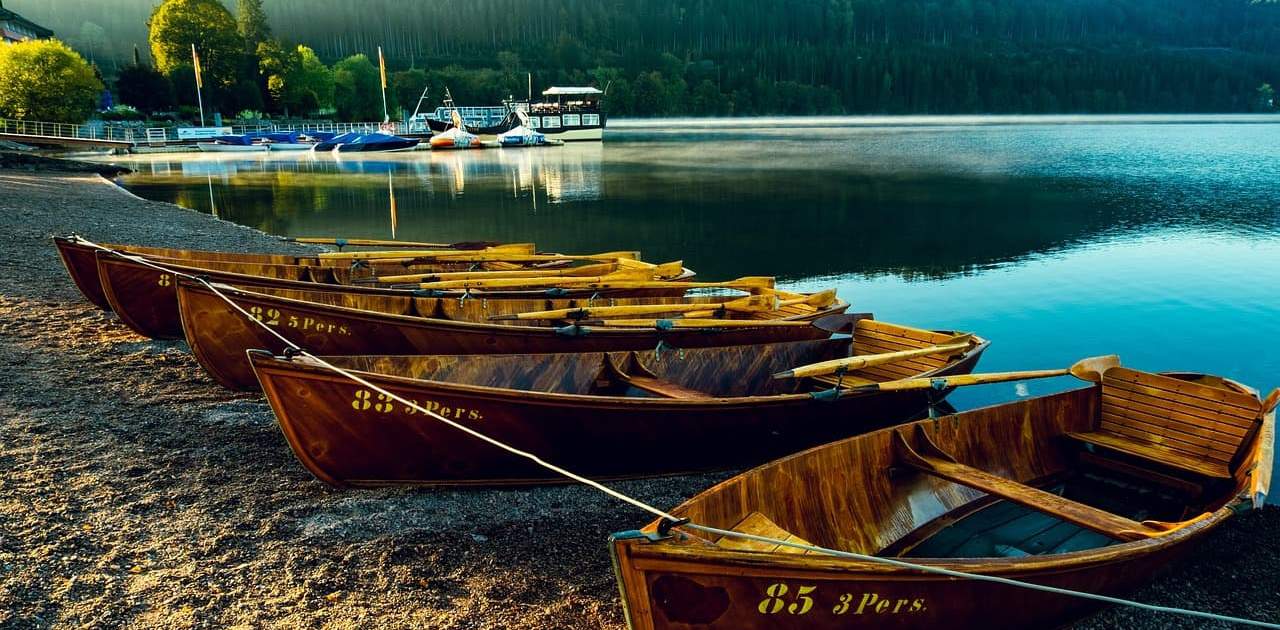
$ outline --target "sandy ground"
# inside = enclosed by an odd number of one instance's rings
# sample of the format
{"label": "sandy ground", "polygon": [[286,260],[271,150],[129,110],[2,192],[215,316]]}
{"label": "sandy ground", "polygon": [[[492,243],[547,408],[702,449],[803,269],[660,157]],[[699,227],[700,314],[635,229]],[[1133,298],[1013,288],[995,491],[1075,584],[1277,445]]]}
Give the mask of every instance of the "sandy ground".
{"label": "sandy ground", "polygon": [[[262,233],[166,204],[140,201],[94,175],[0,169],[0,628],[75,627],[216,627],[617,628],[623,621],[604,543],[609,532],[636,527],[648,518],[580,486],[509,491],[332,490],[311,478],[295,461],[275,427],[270,410],[258,396],[228,393],[207,380],[181,343],[141,339],[81,299],[56,258],[49,236],[73,231],[95,240],[217,249],[297,250]],[[1142,601],[1280,620],[1280,509],[1237,518],[1168,576],[1134,596]],[[661,507],[670,507],[725,475],[704,475],[616,484],[621,490]],[[1084,627],[1206,627],[1202,622],[1109,610]]]}

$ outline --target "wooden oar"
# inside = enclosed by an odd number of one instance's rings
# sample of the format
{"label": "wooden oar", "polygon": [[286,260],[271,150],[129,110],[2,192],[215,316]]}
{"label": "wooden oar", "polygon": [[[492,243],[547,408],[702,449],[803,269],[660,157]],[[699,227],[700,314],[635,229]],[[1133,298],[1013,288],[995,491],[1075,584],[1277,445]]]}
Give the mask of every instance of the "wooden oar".
{"label": "wooden oar", "polygon": [[1275,388],[1262,402],[1262,414],[1265,415],[1269,413],[1276,408],[1279,403],[1280,405],[1280,388]]}
{"label": "wooden oar", "polygon": [[987,373],[937,377],[912,378],[850,387],[843,391],[854,393],[862,393],[878,391],[898,391],[928,389],[944,389],[954,387],[1053,377],[1071,375],[1086,381],[1099,382],[1104,371],[1120,364],[1119,357],[1114,354],[1083,359],[1065,369],[1041,370]]}
{"label": "wooden oar", "polygon": [[283,237],[284,241],[302,243],[332,245],[340,247],[350,246],[373,247],[395,247],[441,249],[462,250],[478,250],[492,248],[504,245],[503,243],[492,241],[472,241],[452,243],[432,243],[408,241],[369,239],[305,237]]}
{"label": "wooden oar", "polygon": [[[621,290],[718,288],[751,291],[768,290],[773,289],[775,279],[771,277],[745,277],[735,280],[720,282],[687,282],[660,280],[641,280],[611,279],[588,282],[572,278],[560,279],[556,278],[542,279],[498,279],[491,282],[496,284],[488,287],[440,287],[433,283],[425,283],[419,287],[425,289],[440,288],[527,288],[531,289],[565,287],[569,286],[578,290]],[[497,287],[498,282],[506,286]],[[563,280],[574,280],[567,283]]]}
{"label": "wooden oar", "polygon": [[486,277],[456,280],[447,280],[421,283],[418,288],[425,289],[509,289],[574,286],[613,281],[654,281],[678,276],[683,270],[682,262],[675,261],[643,268],[623,269],[602,275],[590,276],[563,276],[543,275],[535,277],[491,278]]}
{"label": "wooden oar", "polygon": [[600,318],[647,315],[693,311],[702,311],[713,312],[719,310],[738,312],[766,312],[774,309],[777,299],[773,296],[748,296],[743,298],[717,304],[707,303],[682,303],[568,308],[490,316],[489,320],[550,320]]}
{"label": "wooden oar", "polygon": [[432,258],[448,256],[511,255],[538,255],[533,243],[516,243],[514,244],[503,244],[479,250],[455,250],[451,249],[425,250],[417,249],[338,252],[324,252],[317,255],[320,259],[331,260],[376,260],[392,258]]}
{"label": "wooden oar", "polygon": [[810,377],[827,375],[842,371],[850,371],[935,354],[952,354],[963,351],[970,346],[973,334],[964,334],[948,339],[945,343],[922,348],[875,354],[849,357],[810,364],[773,374],[774,379]]}
{"label": "wooden oar", "polygon": [[378,276],[372,279],[373,282],[384,283],[429,282],[491,278],[531,278],[577,276],[598,276],[618,271],[621,267],[616,263],[601,263],[561,269],[484,270],[456,272],[445,272]]}
{"label": "wooden oar", "polygon": [[[770,310],[779,310],[791,306],[801,304],[805,304],[818,308],[822,308],[831,305],[836,299],[836,289],[830,289],[804,296],[778,301]],[[715,315],[715,310],[700,310],[687,312],[684,316],[688,318],[711,317]]]}
{"label": "wooden oar", "polygon": [[655,328],[661,330],[673,328],[739,328],[762,327],[804,327],[813,326],[812,322],[807,320],[733,319],[691,319],[679,318],[677,319],[613,319],[584,322],[593,326]]}

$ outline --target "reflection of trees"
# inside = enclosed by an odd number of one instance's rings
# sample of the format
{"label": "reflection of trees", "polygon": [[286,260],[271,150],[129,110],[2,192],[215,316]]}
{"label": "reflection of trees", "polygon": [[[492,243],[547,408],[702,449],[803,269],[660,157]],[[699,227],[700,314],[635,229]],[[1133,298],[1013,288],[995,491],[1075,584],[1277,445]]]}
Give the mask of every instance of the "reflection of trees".
{"label": "reflection of trees", "polygon": [[[913,168],[909,177],[889,171],[872,175],[810,167],[789,169],[766,160],[763,167],[727,169],[663,166],[646,160],[602,162],[600,145],[585,150],[569,147],[521,150],[459,151],[381,159],[334,160],[325,155],[306,160],[240,163],[231,175],[212,177],[221,215],[225,218],[277,234],[388,237],[388,177],[394,182],[398,211],[398,237],[406,239],[536,241],[543,249],[567,251],[642,249],[649,260],[681,259],[708,277],[766,273],[794,277],[853,272],[932,278],[960,274],[1086,243],[1113,232],[1149,229],[1166,221],[1205,220],[1194,207],[1169,207],[1162,197],[1176,182],[1145,191],[1121,182],[1033,175],[932,173]],[[207,211],[206,177],[151,176],[143,172],[125,179],[139,194]]]}

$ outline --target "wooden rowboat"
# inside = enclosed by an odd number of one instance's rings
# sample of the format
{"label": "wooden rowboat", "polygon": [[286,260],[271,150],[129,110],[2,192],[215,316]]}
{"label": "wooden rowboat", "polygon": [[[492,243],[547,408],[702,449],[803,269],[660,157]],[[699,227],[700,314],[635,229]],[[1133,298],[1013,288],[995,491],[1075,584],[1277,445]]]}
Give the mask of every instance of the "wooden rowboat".
{"label": "wooden rowboat", "polygon": [[[738,467],[904,419],[927,408],[930,394],[923,392],[891,392],[827,397],[833,385],[821,380],[775,380],[771,373],[797,365],[849,355],[850,339],[843,336],[818,340],[687,350],[683,353],[634,352],[521,355],[324,357],[329,361],[426,408],[556,464],[596,478],[626,478]],[[510,484],[560,483],[562,478],[331,371],[306,357],[283,358],[256,350],[250,354],[257,376],[296,457],[319,479],[335,486]],[[988,343],[975,337],[960,347],[906,366],[897,364],[851,372],[848,379],[887,380],[899,374],[957,374],[971,371]],[[852,344],[855,353],[889,344],[922,347],[949,335],[864,319],[858,321]]]}
{"label": "wooden rowboat", "polygon": [[[1262,506],[1271,472],[1276,391],[1264,401],[1243,385],[1217,377],[1186,373],[1152,374],[1116,366],[1093,374],[1094,386],[913,423],[825,445],[758,467],[707,490],[670,512],[672,516],[710,527],[871,556],[905,560],[923,566],[1005,578],[1097,594],[1118,596],[1148,581],[1155,570],[1179,556],[1238,510]],[[640,531],[614,535],[611,545],[630,628],[641,630],[676,628],[845,628],[861,625],[900,628],[1058,628],[1098,609],[1099,602],[986,581],[965,579],[689,528],[676,528],[663,537],[657,521]]]}
{"label": "wooden rowboat", "polygon": [[[366,296],[403,296],[412,294],[412,290],[350,284],[349,268],[296,265],[276,265],[261,263],[146,258],[147,264],[115,252],[99,250],[95,255],[100,289],[109,306],[127,326],[139,334],[156,339],[177,339],[183,336],[176,291],[175,280],[180,274],[203,277],[210,281],[246,287],[272,287],[284,289],[334,291]],[[683,288],[642,291],[632,290],[600,291],[588,290],[566,291],[565,295],[587,297],[591,295],[683,295]],[[455,273],[465,271],[467,265],[457,263],[415,264],[414,273],[436,272]],[[487,299],[526,298],[543,292],[526,290],[498,290],[478,293]],[[678,283],[690,280],[696,274],[677,263],[668,266],[673,275],[663,278]],[[440,297],[461,298],[463,290],[433,292]],[[567,275],[593,266],[553,270]],[[554,271],[542,267],[536,273],[545,274]],[[153,264],[160,264],[164,269],[157,269]]]}
{"label": "wooden rowboat", "polygon": [[[650,350],[662,342],[674,348],[686,348],[766,343],[828,337],[830,332],[807,324],[823,317],[842,313],[849,305],[826,291],[817,305],[795,304],[781,310],[750,314],[759,324],[748,327],[721,327],[713,324],[695,328],[628,328],[540,321],[488,321],[494,315],[602,304],[684,303],[686,298],[652,297],[642,298],[542,297],[538,299],[465,299],[415,296],[410,293],[392,296],[255,287],[251,289],[220,285],[218,290],[275,331],[314,354],[333,355],[404,354],[524,354]],[[258,383],[245,356],[246,349],[262,349],[282,354],[285,344],[199,282],[178,279],[177,298],[185,337],[196,359],[217,382],[234,390],[257,390]],[[697,297],[687,301],[714,302],[714,297]],[[779,292],[780,297],[802,297]]]}
{"label": "wooden rowboat", "polygon": [[[349,262],[323,258],[318,255],[303,255],[220,252],[104,243],[100,246],[175,263],[182,261],[189,265],[194,261],[206,261],[206,267],[217,268],[216,262],[245,266],[238,268],[240,273],[251,273],[250,268],[270,276],[317,282],[347,284],[352,278]],[[100,284],[96,255],[100,248],[77,236],[53,237],[56,249],[74,283],[88,301],[104,311],[111,309]],[[513,252],[533,253],[533,244],[515,244],[503,245],[485,242],[444,245],[440,249],[454,249],[460,252],[497,246]],[[390,262],[366,264],[361,267],[366,273],[404,271],[407,261],[412,269],[412,258]],[[483,264],[484,268],[506,268],[506,263]],[[378,264],[385,265],[385,269],[377,268]],[[226,270],[237,271],[234,267]]]}

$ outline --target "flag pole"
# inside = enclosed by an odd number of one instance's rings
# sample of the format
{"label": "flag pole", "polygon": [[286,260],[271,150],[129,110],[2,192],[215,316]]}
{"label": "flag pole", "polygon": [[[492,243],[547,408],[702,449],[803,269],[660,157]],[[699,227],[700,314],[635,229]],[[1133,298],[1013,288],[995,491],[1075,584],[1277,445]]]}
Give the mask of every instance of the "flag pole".
{"label": "flag pole", "polygon": [[387,79],[385,61],[383,54],[382,47],[378,46],[379,65],[380,71],[381,87],[382,101],[384,112],[384,123],[389,122],[389,116],[386,95],[387,83]]}
{"label": "flag pole", "polygon": [[204,117],[201,91],[202,85],[201,70],[199,60],[194,43],[192,43],[191,48],[193,59],[193,71],[195,76],[200,122],[201,127],[205,127],[205,121]]}

